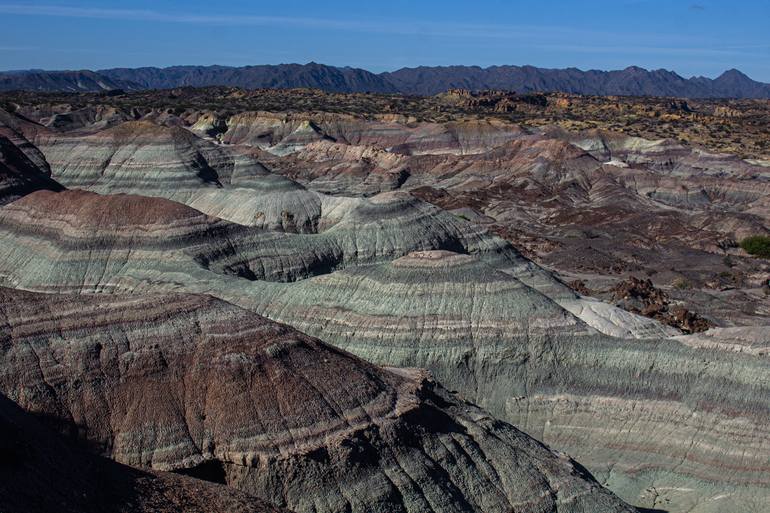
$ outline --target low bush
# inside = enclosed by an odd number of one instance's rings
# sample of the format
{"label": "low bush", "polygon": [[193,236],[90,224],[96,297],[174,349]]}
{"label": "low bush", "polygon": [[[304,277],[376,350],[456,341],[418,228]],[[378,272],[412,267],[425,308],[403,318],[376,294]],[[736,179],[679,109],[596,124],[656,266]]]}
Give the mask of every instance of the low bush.
{"label": "low bush", "polygon": [[748,253],[754,256],[770,259],[770,237],[762,236],[752,236],[742,240],[740,243],[741,248],[745,250]]}

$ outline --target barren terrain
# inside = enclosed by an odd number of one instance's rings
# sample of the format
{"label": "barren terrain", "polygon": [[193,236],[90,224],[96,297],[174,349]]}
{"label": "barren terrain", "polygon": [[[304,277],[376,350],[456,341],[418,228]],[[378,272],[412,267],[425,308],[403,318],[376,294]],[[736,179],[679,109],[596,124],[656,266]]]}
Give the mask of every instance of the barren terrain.
{"label": "barren terrain", "polygon": [[[770,261],[747,253],[738,243],[749,236],[770,236],[770,103],[766,100],[693,100],[454,90],[430,97],[214,87],[102,94],[10,92],[0,97],[0,392],[45,423],[88,446],[71,459],[106,458],[146,471],[142,482],[170,488],[165,497],[184,497],[196,480],[163,474],[171,470],[207,480],[203,505],[237,503],[244,512],[279,506],[294,511],[520,511],[625,512],[634,506],[675,513],[757,512],[770,498],[770,372],[767,357],[770,346]],[[0,411],[2,422],[27,423],[12,405]]]}

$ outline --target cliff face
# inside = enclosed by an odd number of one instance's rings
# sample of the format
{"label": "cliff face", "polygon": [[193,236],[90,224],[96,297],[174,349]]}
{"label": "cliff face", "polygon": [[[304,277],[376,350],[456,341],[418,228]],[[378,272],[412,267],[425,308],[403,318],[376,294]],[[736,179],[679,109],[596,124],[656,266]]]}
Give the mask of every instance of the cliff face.
{"label": "cliff face", "polygon": [[557,454],[516,429],[455,398],[419,371],[386,371],[293,330],[223,302],[205,296],[50,296],[3,289],[0,293],[0,316],[3,320],[2,360],[6,363],[0,388],[28,411],[45,416],[60,427],[83,435],[106,455],[126,464],[163,470],[184,470],[196,476],[217,477],[231,486],[296,511],[506,511],[524,505],[527,511],[633,511],[591,479],[565,456]]}

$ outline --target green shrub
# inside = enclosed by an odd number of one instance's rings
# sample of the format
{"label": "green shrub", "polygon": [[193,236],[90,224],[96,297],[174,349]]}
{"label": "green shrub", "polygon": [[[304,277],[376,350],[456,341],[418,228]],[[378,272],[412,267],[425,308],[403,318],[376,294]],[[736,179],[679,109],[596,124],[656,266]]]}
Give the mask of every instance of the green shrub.
{"label": "green shrub", "polygon": [[762,236],[752,236],[742,240],[740,243],[741,248],[750,254],[758,257],[770,259],[770,237]]}
{"label": "green shrub", "polygon": [[691,284],[684,278],[682,277],[678,277],[680,278],[675,279],[673,283],[672,284],[673,287],[680,290],[685,290],[691,288]]}

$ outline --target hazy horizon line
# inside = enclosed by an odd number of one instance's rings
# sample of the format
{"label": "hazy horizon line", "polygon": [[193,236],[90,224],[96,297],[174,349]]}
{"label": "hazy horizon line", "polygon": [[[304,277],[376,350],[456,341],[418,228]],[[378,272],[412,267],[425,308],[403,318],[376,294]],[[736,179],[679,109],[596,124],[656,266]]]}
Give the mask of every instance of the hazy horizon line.
{"label": "hazy horizon line", "polygon": [[[311,60],[305,63],[297,62],[264,63],[236,65],[208,64],[184,64],[133,66],[117,66],[102,68],[64,68],[60,69],[42,68],[31,68],[1,69],[0,73],[13,73],[40,72],[57,73],[87,71],[96,73],[118,69],[136,70],[141,69],[163,69],[187,67],[200,67],[243,68],[265,66],[306,66],[314,64],[322,66],[343,69],[352,69],[364,71],[377,76],[405,69],[434,68],[478,68],[484,70],[503,67],[533,68],[541,70],[553,70],[557,71],[576,70],[583,73],[594,72],[608,73],[624,71],[629,69],[636,68],[649,72],[663,71],[675,74],[685,80],[703,78],[713,80],[730,71],[736,71],[754,80],[746,73],[735,67],[726,69],[716,76],[696,75],[686,76],[672,69],[664,68],[649,68],[632,64],[622,68],[609,69],[591,68],[585,69],[578,66],[558,67],[541,66],[529,64],[494,64],[486,66],[471,64],[440,64],[436,65],[422,64],[415,66],[404,66],[384,71],[373,71],[362,66],[327,64]],[[754,81],[764,83],[758,79]]]}

